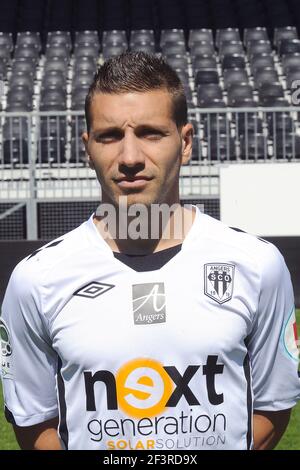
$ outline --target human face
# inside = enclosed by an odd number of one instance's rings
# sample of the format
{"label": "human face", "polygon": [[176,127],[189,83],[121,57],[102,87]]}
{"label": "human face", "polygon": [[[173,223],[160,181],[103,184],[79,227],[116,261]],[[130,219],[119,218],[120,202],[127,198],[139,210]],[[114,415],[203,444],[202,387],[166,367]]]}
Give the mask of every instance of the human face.
{"label": "human face", "polygon": [[153,203],[167,203],[171,204],[179,202],[179,172],[181,164],[188,162],[191,153],[193,129],[192,125],[188,124],[179,129],[174,121],[172,116],[171,97],[167,90],[155,90],[142,93],[130,93],[110,94],[96,93],[91,101],[90,110],[90,129],[89,134],[83,134],[83,139],[88,156],[90,166],[95,170],[102,189],[102,201],[119,205],[119,196],[127,196],[128,205],[140,203],[148,206]]}

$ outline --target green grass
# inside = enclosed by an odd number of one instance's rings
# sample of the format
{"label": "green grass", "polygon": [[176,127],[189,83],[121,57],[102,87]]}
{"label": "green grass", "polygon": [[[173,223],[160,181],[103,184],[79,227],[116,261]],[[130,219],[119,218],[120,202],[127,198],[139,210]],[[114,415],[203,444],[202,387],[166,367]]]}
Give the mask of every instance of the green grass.
{"label": "green grass", "polygon": [[293,409],[290,422],[286,431],[284,435],[279,443],[276,448],[276,450],[300,450],[300,436],[299,432],[300,418],[300,401]]}
{"label": "green grass", "polygon": [[3,414],[3,401],[2,390],[0,386],[0,450],[14,450],[19,449],[19,447],[16,441],[12,427],[6,420]]}
{"label": "green grass", "polygon": [[[299,431],[300,421],[300,401],[297,406],[293,410],[290,422],[288,427],[283,437],[278,445],[277,444],[276,450],[300,450],[300,435]],[[6,421],[3,414],[3,405],[2,390],[0,390],[0,450],[15,450],[20,448],[17,443],[11,426]],[[299,336],[300,336],[300,309],[296,311]]]}

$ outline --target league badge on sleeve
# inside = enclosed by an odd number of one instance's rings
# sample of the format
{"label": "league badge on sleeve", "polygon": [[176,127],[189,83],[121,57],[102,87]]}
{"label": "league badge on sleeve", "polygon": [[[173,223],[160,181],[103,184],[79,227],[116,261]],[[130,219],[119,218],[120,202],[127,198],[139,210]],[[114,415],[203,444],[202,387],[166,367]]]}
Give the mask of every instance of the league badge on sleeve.
{"label": "league badge on sleeve", "polygon": [[204,293],[209,297],[220,304],[222,304],[230,300],[232,297],[234,281],[234,276],[235,266],[230,264],[224,263],[209,263],[204,265]]}
{"label": "league badge on sleeve", "polygon": [[12,350],[9,331],[8,328],[2,319],[0,319],[0,331],[1,353],[1,373],[3,379],[13,379],[12,360]]}
{"label": "league badge on sleeve", "polygon": [[290,314],[288,319],[284,326],[283,330],[282,339],[284,347],[285,353],[291,358],[296,361],[298,361],[299,352],[298,351],[298,346],[299,342],[298,340],[296,320],[295,314],[295,310],[293,309]]}

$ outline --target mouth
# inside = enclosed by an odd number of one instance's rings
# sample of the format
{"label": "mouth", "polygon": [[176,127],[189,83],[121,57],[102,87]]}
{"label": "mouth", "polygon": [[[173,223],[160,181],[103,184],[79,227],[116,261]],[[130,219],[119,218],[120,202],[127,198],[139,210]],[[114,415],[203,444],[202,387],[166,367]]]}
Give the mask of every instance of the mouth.
{"label": "mouth", "polygon": [[152,180],[152,178],[145,176],[135,176],[133,177],[128,176],[120,178],[114,180],[119,187],[125,189],[131,189],[142,188],[147,185],[148,182]]}

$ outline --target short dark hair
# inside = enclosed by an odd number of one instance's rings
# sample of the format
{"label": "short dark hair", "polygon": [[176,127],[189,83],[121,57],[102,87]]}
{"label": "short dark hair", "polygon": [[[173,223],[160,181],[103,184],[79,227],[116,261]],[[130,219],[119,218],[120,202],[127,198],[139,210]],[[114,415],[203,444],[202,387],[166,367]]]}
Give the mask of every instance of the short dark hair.
{"label": "short dark hair", "polygon": [[150,54],[142,52],[125,52],[106,61],[97,71],[88,92],[85,102],[85,114],[88,132],[90,128],[90,107],[93,97],[96,93],[117,94],[129,92],[145,92],[160,89],[166,89],[171,95],[173,106],[172,114],[178,128],[187,123],[187,104],[183,86],[177,74],[163,58]]}

